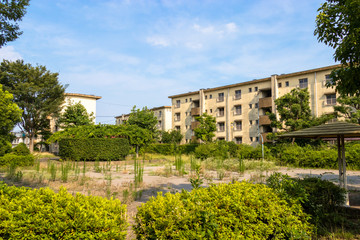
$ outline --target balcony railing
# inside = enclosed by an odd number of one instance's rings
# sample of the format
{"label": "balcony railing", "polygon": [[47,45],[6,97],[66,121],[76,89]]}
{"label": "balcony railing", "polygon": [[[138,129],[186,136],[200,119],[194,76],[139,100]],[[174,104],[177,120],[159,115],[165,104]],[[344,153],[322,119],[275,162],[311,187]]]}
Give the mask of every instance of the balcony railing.
{"label": "balcony railing", "polygon": [[191,130],[193,130],[199,126],[200,124],[200,122],[198,121],[193,121],[195,122],[191,122]]}
{"label": "balcony railing", "polygon": [[200,114],[200,107],[194,107],[196,108],[192,108],[191,111],[191,116],[199,116]]}
{"label": "balcony railing", "polygon": [[259,124],[262,125],[270,125],[271,121],[269,118],[269,116],[265,115],[261,116],[259,118]]}
{"label": "balcony railing", "polygon": [[267,108],[272,107],[272,97],[267,97],[265,98],[260,98],[259,101],[259,108]]}

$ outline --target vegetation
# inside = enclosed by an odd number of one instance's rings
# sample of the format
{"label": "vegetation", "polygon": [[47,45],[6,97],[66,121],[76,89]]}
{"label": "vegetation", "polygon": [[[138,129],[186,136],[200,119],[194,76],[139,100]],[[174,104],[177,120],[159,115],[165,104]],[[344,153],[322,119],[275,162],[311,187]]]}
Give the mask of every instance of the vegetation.
{"label": "vegetation", "polygon": [[17,146],[12,149],[12,153],[17,154],[15,155],[25,156],[30,154],[30,152],[26,145],[27,144],[21,143],[20,142]]}
{"label": "vegetation", "polygon": [[94,121],[95,117],[94,117],[93,113],[87,113],[87,111],[85,107],[79,102],[76,103],[70,102],[69,103],[64,112],[60,115],[57,121],[57,123],[59,127],[64,129],[70,127],[86,125],[90,125],[94,123]]}
{"label": "vegetation", "polygon": [[354,96],[342,95],[337,98],[337,105],[334,106],[334,109],[336,116],[340,117],[344,117],[347,121],[353,123],[360,124],[360,96]]}
{"label": "vegetation", "polygon": [[29,148],[32,153],[34,146],[34,139],[41,131],[49,129],[49,116],[55,116],[60,112],[61,106],[64,100],[64,87],[58,82],[58,73],[52,73],[45,68],[47,67],[41,65],[34,67],[29,64],[25,64],[22,59],[15,62],[4,60],[0,66],[0,82],[7,91],[11,92],[14,96],[14,101],[19,107],[23,111],[22,115],[22,119],[19,126],[26,133],[30,140]]}
{"label": "vegetation", "polygon": [[22,187],[10,187],[3,183],[0,183],[0,209],[1,213],[0,230],[1,228],[0,237],[6,239],[125,239],[127,226],[126,211],[126,207],[118,200],[108,200],[103,198],[90,196],[87,197],[79,193],[74,196],[69,193],[63,188],[57,194],[49,189],[33,189]]}
{"label": "vegetation", "polygon": [[198,120],[200,124],[198,127],[194,129],[194,133],[197,139],[201,140],[204,142],[212,142],[213,138],[215,136],[214,132],[216,131],[216,118],[212,116],[207,114],[208,113],[203,113],[202,115],[195,118],[197,122]]}
{"label": "vegetation", "polygon": [[180,131],[176,130],[171,130],[169,131],[162,131],[161,134],[161,142],[164,143],[180,144],[180,143],[183,138],[183,136]]}
{"label": "vegetation", "polygon": [[254,184],[246,182],[236,182],[233,184],[224,184],[214,185],[207,188],[199,188],[189,192],[184,191],[181,193],[173,194],[167,193],[164,197],[161,193],[155,198],[153,197],[146,203],[139,208],[135,219],[136,223],[134,229],[138,239],[233,239],[237,238],[250,239],[267,239],[271,238],[282,239],[299,239],[310,238],[312,231],[312,227],[307,221],[307,215],[302,212],[300,205],[295,203],[290,205],[283,201],[269,188],[261,184]]}
{"label": "vegetation", "polygon": [[12,153],[8,153],[1,157],[0,158],[0,166],[11,166],[9,165],[16,166],[32,166],[34,163],[34,156],[30,154],[28,155],[19,155]]}
{"label": "vegetation", "polygon": [[316,28],[314,34],[317,36],[318,40],[335,49],[334,60],[341,63],[341,67],[332,71],[331,76],[333,80],[326,85],[330,86],[336,86],[336,90],[342,95],[348,95],[348,94],[360,96],[360,47],[359,43],[360,35],[360,2],[357,0],[327,0],[318,10],[318,14],[316,20]]}
{"label": "vegetation", "polygon": [[26,8],[29,4],[29,0],[10,0],[8,1],[0,1],[0,7],[1,11],[0,14],[0,48],[6,45],[8,42],[16,40],[22,33],[19,29],[18,21],[21,21],[26,12]]}

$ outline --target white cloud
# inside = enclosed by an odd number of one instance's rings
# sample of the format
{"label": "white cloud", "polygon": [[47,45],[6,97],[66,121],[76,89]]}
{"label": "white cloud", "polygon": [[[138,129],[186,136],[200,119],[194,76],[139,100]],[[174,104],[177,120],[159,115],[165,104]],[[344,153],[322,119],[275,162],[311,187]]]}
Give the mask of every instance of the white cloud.
{"label": "white cloud", "polygon": [[13,61],[20,59],[22,59],[22,57],[20,53],[16,52],[14,47],[12,46],[5,46],[1,48],[0,49],[0,55],[2,59]]}
{"label": "white cloud", "polygon": [[237,25],[234,23],[233,22],[229,23],[225,24],[225,25],[227,32],[232,33],[237,31]]}
{"label": "white cloud", "polygon": [[156,36],[151,36],[153,37],[149,37],[145,40],[149,43],[154,46],[157,46],[166,47],[170,46],[170,44],[169,40],[166,39],[162,37]]}

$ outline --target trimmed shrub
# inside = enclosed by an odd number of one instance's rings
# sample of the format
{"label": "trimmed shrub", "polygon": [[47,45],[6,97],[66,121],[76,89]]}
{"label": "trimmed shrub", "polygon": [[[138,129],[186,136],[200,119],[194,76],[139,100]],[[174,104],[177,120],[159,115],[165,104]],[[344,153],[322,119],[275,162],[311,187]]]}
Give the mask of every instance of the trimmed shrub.
{"label": "trimmed shrub", "polygon": [[181,153],[186,154],[191,154],[195,152],[195,149],[201,144],[195,143],[188,143],[190,144],[185,144],[177,146],[177,148]]}
{"label": "trimmed shrub", "polygon": [[20,143],[15,147],[13,148],[11,152],[15,154],[16,155],[23,156],[28,155],[30,154],[30,150],[27,147],[25,143]]}
{"label": "trimmed shrub", "polygon": [[73,139],[63,139],[59,140],[59,155],[64,159],[92,161],[97,160],[111,161],[123,159],[128,155],[130,150],[129,141],[123,138],[105,138],[97,139],[93,138],[83,139]]}
{"label": "trimmed shrub", "polygon": [[11,152],[12,146],[10,141],[8,141],[1,136],[0,137],[0,156],[4,156],[7,153]]}
{"label": "trimmed shrub", "polygon": [[34,156],[30,154],[28,155],[23,156],[21,155],[17,155],[13,153],[8,153],[1,157],[0,158],[0,166],[8,165],[13,164],[13,166],[32,166],[34,163]]}
{"label": "trimmed shrub", "polygon": [[241,159],[251,159],[252,157],[252,153],[254,149],[254,148],[249,145],[244,144],[240,144],[239,146],[238,144],[238,157]]}
{"label": "trimmed shrub", "polygon": [[174,154],[176,149],[176,145],[167,143],[155,143],[157,144],[152,144],[150,145],[146,148],[146,152],[151,153],[156,153],[164,155],[172,155]]}
{"label": "trimmed shrub", "polygon": [[346,146],[346,161],[349,168],[350,169],[356,170],[360,170],[360,144],[353,144],[349,146]]}
{"label": "trimmed shrub", "polygon": [[8,186],[0,181],[0,238],[3,239],[125,239],[127,226],[126,217],[126,206],[121,204],[120,200],[108,200],[104,198],[91,196],[85,196],[78,193],[75,197],[62,188],[58,194],[49,189],[33,189],[21,187]]}
{"label": "trimmed shrub", "polygon": [[195,150],[194,156],[199,159],[203,160],[208,158],[216,156],[215,155],[215,153],[217,149],[215,144],[210,143],[208,144],[200,144]]}
{"label": "trimmed shrub", "polygon": [[261,184],[254,184],[247,182],[236,182],[233,184],[226,184],[214,185],[207,188],[196,189],[190,192],[183,191],[182,193],[173,194],[167,193],[164,197],[161,193],[155,198],[153,197],[139,208],[135,220],[134,230],[138,239],[301,239],[310,238],[312,231],[312,225],[307,222],[307,216],[302,210],[301,206],[298,204],[289,205],[286,201],[280,199],[271,188]]}

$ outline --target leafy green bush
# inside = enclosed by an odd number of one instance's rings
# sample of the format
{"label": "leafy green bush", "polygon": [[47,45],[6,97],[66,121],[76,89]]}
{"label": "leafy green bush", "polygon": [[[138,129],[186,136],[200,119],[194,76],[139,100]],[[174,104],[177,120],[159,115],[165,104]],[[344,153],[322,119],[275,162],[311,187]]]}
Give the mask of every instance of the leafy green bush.
{"label": "leafy green bush", "polygon": [[126,217],[126,206],[121,204],[120,200],[108,200],[104,198],[91,196],[85,196],[80,194],[72,195],[63,188],[57,194],[49,189],[33,189],[21,187],[8,186],[0,181],[0,238],[3,239],[125,239],[127,226]]}
{"label": "leafy green bush", "polygon": [[241,159],[251,159],[252,157],[252,153],[254,149],[254,148],[249,145],[244,144],[240,144],[238,147],[238,157]]}
{"label": "leafy green bush", "polygon": [[19,155],[23,156],[28,155],[30,154],[30,150],[27,147],[25,143],[19,143],[17,146],[12,149],[12,153],[16,154],[14,155]]}
{"label": "leafy green bush", "polygon": [[195,150],[194,156],[199,159],[203,160],[208,158],[216,156],[215,155],[216,149],[216,145],[211,143],[207,144],[200,144]]}
{"label": "leafy green bush", "polygon": [[191,154],[195,152],[195,149],[201,144],[195,143],[188,143],[190,144],[185,144],[177,146],[178,151],[179,151],[183,154]]}
{"label": "leafy green bush", "polygon": [[5,139],[1,136],[0,137],[0,156],[2,156],[6,154],[7,153],[11,152],[12,146],[10,142]]}
{"label": "leafy green bush", "polygon": [[129,142],[127,139],[119,138],[102,138],[98,139],[92,138],[87,139],[63,139],[59,140],[59,155],[64,159],[92,161],[97,160],[103,160],[110,161],[124,159],[128,154],[130,150]]}
{"label": "leafy green bush", "polygon": [[23,156],[21,155],[16,155],[13,153],[8,153],[1,157],[0,158],[0,166],[8,165],[13,164],[13,166],[32,166],[34,163],[34,156],[30,154],[28,155]]}
{"label": "leafy green bush", "polygon": [[350,169],[356,170],[360,170],[360,144],[353,144],[351,145],[346,147],[346,161],[349,168]]}
{"label": "leafy green bush", "polygon": [[307,221],[307,215],[303,213],[300,205],[296,204],[288,205],[286,201],[282,200],[269,188],[261,184],[253,184],[246,182],[236,182],[233,184],[226,184],[214,185],[207,188],[196,189],[190,192],[183,191],[182,193],[173,194],[167,193],[164,197],[161,193],[155,198],[153,197],[146,203],[139,208],[135,220],[134,230],[138,239],[302,239],[309,238],[312,233],[312,226]]}
{"label": "leafy green bush", "polygon": [[156,153],[166,155],[172,155],[174,154],[176,149],[176,145],[169,143],[155,143],[150,145],[146,148],[146,152],[151,153]]}

